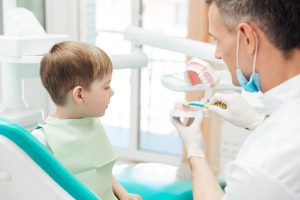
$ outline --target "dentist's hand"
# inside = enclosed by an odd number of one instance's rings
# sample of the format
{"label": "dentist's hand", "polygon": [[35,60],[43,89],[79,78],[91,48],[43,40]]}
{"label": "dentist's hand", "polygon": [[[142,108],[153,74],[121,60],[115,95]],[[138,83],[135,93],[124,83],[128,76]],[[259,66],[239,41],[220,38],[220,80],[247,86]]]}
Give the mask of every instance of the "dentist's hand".
{"label": "dentist's hand", "polygon": [[[212,112],[220,116],[226,120],[237,126],[253,130],[254,129],[263,122],[266,116],[265,115],[258,112],[250,105],[244,99],[239,93],[226,94],[220,93],[216,93],[212,98],[209,103],[208,109]],[[226,109],[215,106],[213,105],[218,102],[222,102],[222,103],[226,104],[227,108]]]}
{"label": "dentist's hand", "polygon": [[203,118],[203,112],[202,110],[197,112],[197,114],[195,118],[189,118],[188,123],[187,121],[188,126],[183,125],[180,121],[180,117],[172,117],[171,120],[173,124],[176,128],[186,148],[188,158],[192,156],[197,156],[203,158],[204,158],[204,146],[201,133],[200,125]]}

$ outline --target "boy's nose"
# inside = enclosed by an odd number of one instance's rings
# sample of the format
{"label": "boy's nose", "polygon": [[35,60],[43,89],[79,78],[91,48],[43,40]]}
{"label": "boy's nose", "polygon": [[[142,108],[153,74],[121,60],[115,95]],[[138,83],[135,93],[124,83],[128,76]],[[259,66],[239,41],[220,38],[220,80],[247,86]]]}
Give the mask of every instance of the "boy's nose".
{"label": "boy's nose", "polygon": [[112,88],[111,90],[111,96],[115,95],[114,94],[114,90]]}

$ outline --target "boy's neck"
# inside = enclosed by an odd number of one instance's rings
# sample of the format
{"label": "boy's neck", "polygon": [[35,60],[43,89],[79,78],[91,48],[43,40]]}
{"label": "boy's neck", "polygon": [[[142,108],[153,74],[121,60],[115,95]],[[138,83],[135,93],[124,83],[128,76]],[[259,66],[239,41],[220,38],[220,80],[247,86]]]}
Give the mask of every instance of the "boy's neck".
{"label": "boy's neck", "polygon": [[55,114],[54,112],[53,117],[60,119],[78,119],[86,117],[87,116],[85,116],[79,111],[73,108],[74,109],[64,106],[57,106],[56,109]]}

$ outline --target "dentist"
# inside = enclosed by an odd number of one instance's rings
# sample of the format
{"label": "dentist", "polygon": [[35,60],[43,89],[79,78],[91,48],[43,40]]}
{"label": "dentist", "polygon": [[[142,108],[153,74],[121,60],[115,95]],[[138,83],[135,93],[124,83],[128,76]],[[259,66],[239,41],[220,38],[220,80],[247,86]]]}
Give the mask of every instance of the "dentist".
{"label": "dentist", "polygon": [[219,101],[226,103],[229,108],[225,109],[210,106],[209,110],[236,125],[254,130],[242,146],[237,158],[228,165],[226,171],[226,178],[227,186],[224,193],[220,188],[213,174],[204,159],[204,151],[199,124],[202,118],[201,111],[190,126],[185,126],[181,124],[178,118],[172,118],[173,123],[178,131],[187,149],[188,158],[192,171],[193,191],[194,199],[211,200],[300,200],[300,194],[300,53],[300,4],[298,0],[205,0],[209,5],[209,26],[210,34],[217,42],[216,57],[225,61],[231,74],[233,83],[242,87],[249,92],[256,92],[261,91],[263,94],[261,99],[266,107],[266,113],[262,114],[257,112],[246,103],[239,94],[216,94],[209,103],[213,103]]}

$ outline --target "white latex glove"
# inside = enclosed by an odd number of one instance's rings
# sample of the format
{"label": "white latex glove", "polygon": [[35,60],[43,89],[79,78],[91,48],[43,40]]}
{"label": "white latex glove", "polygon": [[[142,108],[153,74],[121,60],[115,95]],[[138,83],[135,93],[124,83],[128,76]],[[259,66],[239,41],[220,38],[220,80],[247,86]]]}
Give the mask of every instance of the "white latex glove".
{"label": "white latex glove", "polygon": [[[253,130],[254,129],[263,122],[266,116],[264,114],[260,113],[254,109],[251,105],[247,103],[245,99],[238,93],[226,94],[220,93],[216,93],[209,102],[209,104],[208,109],[212,112],[220,116],[226,120],[237,126]],[[226,109],[215,106],[213,105],[217,102],[221,102],[227,105]]]}
{"label": "white latex glove", "polygon": [[192,156],[197,156],[203,158],[204,158],[204,146],[201,133],[200,125],[202,121],[203,117],[203,111],[201,110],[202,111],[198,111],[195,117],[196,118],[189,118],[187,122],[188,126],[183,125],[181,122],[179,117],[172,117],[171,120],[173,124],[176,128],[179,134],[182,141],[186,148],[188,158]]}

